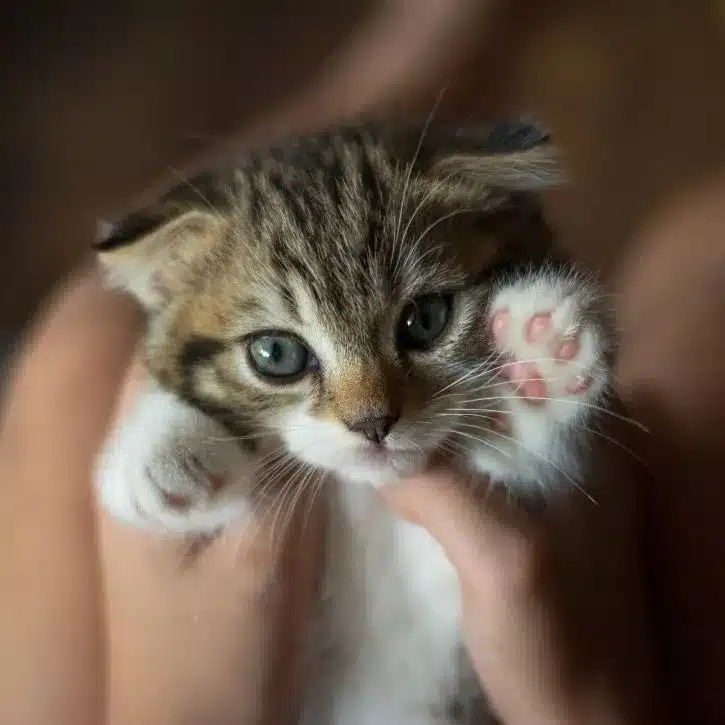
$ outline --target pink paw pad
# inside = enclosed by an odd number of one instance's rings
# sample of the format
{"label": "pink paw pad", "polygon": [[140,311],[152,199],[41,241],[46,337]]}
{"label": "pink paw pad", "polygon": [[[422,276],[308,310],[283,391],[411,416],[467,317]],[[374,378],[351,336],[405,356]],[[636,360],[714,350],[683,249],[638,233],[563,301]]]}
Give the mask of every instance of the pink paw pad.
{"label": "pink paw pad", "polygon": [[507,432],[509,429],[509,424],[506,415],[503,413],[492,413],[490,421],[491,425],[494,430],[498,430],[500,432]]}
{"label": "pink paw pad", "polygon": [[500,310],[494,314],[491,320],[491,331],[494,339],[499,340],[508,327],[510,316],[508,311],[504,310]]}
{"label": "pink paw pad", "polygon": [[191,504],[191,499],[182,494],[169,492],[168,491],[160,490],[162,496],[166,505],[175,510],[179,511],[188,508]]}
{"label": "pink paw pad", "polygon": [[540,342],[551,326],[551,314],[547,313],[543,313],[541,314],[537,314],[530,318],[525,327],[525,331],[524,335],[525,339],[528,343],[533,343]]}
{"label": "pink paw pad", "polygon": [[222,490],[225,486],[225,482],[224,478],[213,473],[209,469],[195,454],[188,454],[183,463],[188,471],[201,483],[203,483],[208,491],[215,494]]}
{"label": "pink paw pad", "polygon": [[526,312],[517,310],[516,304],[505,303],[490,316],[491,336],[503,362],[499,367],[499,373],[512,387],[520,399],[529,405],[537,407],[545,406],[563,396],[583,394],[595,384],[587,362],[591,354],[591,340],[587,335],[587,330],[580,327],[576,311],[570,300],[565,299],[549,310],[546,306]]}
{"label": "pink paw pad", "polygon": [[577,375],[572,382],[569,383],[566,388],[567,392],[571,394],[579,394],[586,391],[592,384],[593,380],[591,375]]}
{"label": "pink paw pad", "polygon": [[542,377],[534,363],[517,361],[509,367],[507,376],[516,387],[517,392],[530,403],[534,405],[540,405],[544,403],[547,396],[547,391],[546,386]]}
{"label": "pink paw pad", "polygon": [[558,361],[565,362],[571,361],[579,353],[580,345],[578,337],[578,333],[575,333],[565,338],[558,349],[555,356]]}

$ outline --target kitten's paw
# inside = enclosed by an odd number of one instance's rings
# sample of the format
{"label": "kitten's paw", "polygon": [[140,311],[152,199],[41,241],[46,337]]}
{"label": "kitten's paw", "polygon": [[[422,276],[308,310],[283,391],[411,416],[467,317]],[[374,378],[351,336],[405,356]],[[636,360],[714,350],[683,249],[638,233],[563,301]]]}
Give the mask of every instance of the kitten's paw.
{"label": "kitten's paw", "polygon": [[558,280],[552,277],[542,277],[523,284],[505,287],[493,298],[489,315],[490,330],[496,347],[500,354],[499,373],[520,400],[533,409],[538,408],[562,422],[571,419],[592,404],[607,384],[607,369],[604,358],[607,342],[602,322],[592,311],[593,291],[568,279]]}
{"label": "kitten's paw", "polygon": [[114,457],[106,458],[106,465],[101,474],[102,502],[109,513],[137,527],[156,533],[178,535],[214,535],[242,517],[247,507],[241,496],[230,495],[235,485],[233,467],[225,465],[220,459],[225,456],[206,457],[198,451],[193,451],[183,447],[184,441],[167,440],[160,443],[156,450],[144,451],[136,447],[119,446]]}
{"label": "kitten's paw", "polygon": [[97,465],[96,478],[101,504],[108,513],[130,525],[155,533],[177,535],[213,535],[243,517],[248,510],[245,492],[252,467],[249,459],[220,426],[161,391],[147,394],[122,422],[107,443]]}

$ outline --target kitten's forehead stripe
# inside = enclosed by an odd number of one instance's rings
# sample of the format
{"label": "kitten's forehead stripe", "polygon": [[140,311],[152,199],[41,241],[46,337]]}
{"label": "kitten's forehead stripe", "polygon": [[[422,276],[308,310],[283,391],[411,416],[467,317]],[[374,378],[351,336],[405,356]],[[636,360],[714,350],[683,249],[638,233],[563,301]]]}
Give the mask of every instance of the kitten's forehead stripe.
{"label": "kitten's forehead stripe", "polygon": [[360,301],[379,290],[387,296],[386,278],[391,272],[375,264],[375,250],[384,248],[388,231],[383,223],[388,209],[383,204],[383,189],[391,185],[385,174],[392,175],[393,169],[383,166],[384,155],[380,149],[346,145],[336,138],[329,146],[308,147],[301,165],[285,165],[282,155],[276,154],[271,170],[267,171],[263,182],[270,192],[265,202],[268,217],[256,231],[270,240],[269,262],[282,287],[289,291],[291,275],[303,280],[318,305],[327,309],[330,315],[340,317],[346,308],[359,316],[363,311]]}

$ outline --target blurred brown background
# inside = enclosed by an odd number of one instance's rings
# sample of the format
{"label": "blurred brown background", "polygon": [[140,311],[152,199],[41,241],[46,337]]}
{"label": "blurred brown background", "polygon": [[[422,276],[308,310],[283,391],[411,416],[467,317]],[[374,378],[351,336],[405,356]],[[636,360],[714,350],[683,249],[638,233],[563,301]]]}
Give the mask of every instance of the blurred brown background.
{"label": "blurred brown background", "polygon": [[[6,26],[2,77],[6,90],[0,138],[0,173],[2,177],[2,272],[0,278],[0,325],[22,322],[50,281],[67,268],[72,258],[67,237],[92,234],[93,219],[116,193],[119,197],[182,164],[202,142],[234,129],[252,94],[258,106],[297,80],[294,70],[307,63],[313,73],[350,33],[367,4],[357,1],[337,4],[335,13],[310,0],[307,27],[283,0],[262,3],[245,3],[245,24],[230,22],[236,4],[230,2],[126,4],[123,12],[63,4],[35,13],[31,5],[18,6]],[[585,261],[605,268],[614,263],[643,216],[675,192],[707,176],[725,161],[725,4],[720,0],[609,0],[605,3],[555,2],[504,2],[501,25],[448,91],[445,103],[461,116],[481,118],[505,111],[532,111],[543,117],[566,146],[576,183],[555,203],[561,229]],[[254,48],[272,42],[278,46],[275,89],[253,65]],[[440,86],[400,102],[427,111]],[[274,16],[274,38],[261,37],[258,28],[267,25]],[[113,143],[120,129],[132,143]],[[234,93],[238,78],[244,78],[244,94]],[[139,112],[141,98],[153,112]]]}

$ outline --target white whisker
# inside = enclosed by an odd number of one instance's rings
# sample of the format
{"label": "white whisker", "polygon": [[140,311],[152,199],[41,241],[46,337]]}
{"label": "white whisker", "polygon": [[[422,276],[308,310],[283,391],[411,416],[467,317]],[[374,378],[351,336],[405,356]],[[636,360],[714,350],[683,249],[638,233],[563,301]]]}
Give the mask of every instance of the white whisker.
{"label": "white whisker", "polygon": [[559,466],[545,456],[512,437],[505,434],[499,431],[493,429],[489,432],[513,443],[521,448],[530,454],[535,456],[549,465],[557,471],[589,500],[594,504],[599,505],[595,498],[590,495],[587,491]]}
{"label": "white whisker", "polygon": [[[472,376],[476,376],[488,373],[488,361],[484,361],[462,375],[451,383],[440,389],[433,395],[432,400],[435,400],[444,392],[468,380]],[[483,372],[479,372],[482,370],[483,368]]]}
{"label": "white whisker", "polygon": [[642,465],[645,469],[650,470],[649,464],[626,445],[617,440],[613,437],[595,429],[577,423],[574,427],[576,428],[597,436],[613,444],[621,449]]}
{"label": "white whisker", "polygon": [[412,159],[409,165],[404,184],[401,199],[393,242],[393,250],[397,247],[400,242],[400,232],[404,210],[411,178],[413,170],[422,149],[423,144],[429,128],[439,107],[446,89],[445,86],[438,95],[434,104],[422,128],[420,136]]}
{"label": "white whisker", "polygon": [[[452,431],[454,434],[462,436],[475,441],[498,452],[502,455],[514,461],[513,455],[496,446],[489,441],[457,429]],[[477,430],[483,430],[478,426],[472,426],[471,427]],[[466,425],[465,423],[460,425]]]}
{"label": "white whisker", "polygon": [[223,214],[197,186],[178,169],[168,164],[166,164],[168,171],[174,175],[186,186],[197,195],[197,196],[208,208],[214,216],[221,220],[223,219]]}
{"label": "white whisker", "polygon": [[320,471],[316,471],[317,475],[317,480],[312,485],[312,490],[309,496],[309,501],[303,519],[303,530],[306,529],[316,501],[325,484],[325,474]]}

